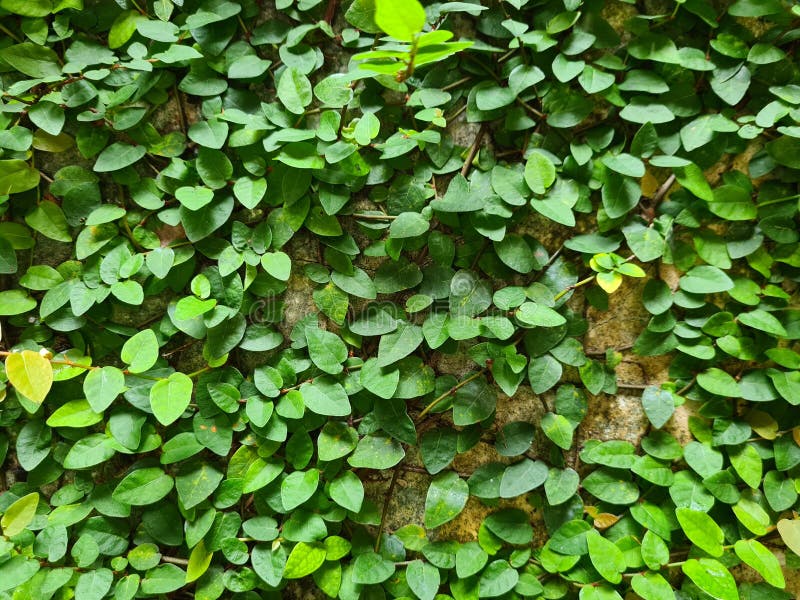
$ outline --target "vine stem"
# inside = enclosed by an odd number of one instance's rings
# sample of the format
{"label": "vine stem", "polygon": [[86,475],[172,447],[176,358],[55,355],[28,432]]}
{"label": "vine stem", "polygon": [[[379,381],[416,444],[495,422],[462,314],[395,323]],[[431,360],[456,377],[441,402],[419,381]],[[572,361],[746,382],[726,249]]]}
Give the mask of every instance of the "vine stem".
{"label": "vine stem", "polygon": [[389,220],[393,220],[398,217],[394,215],[371,215],[355,213],[351,217],[357,218],[363,220],[373,220],[380,221]]}
{"label": "vine stem", "polygon": [[686,392],[693,386],[697,379],[697,375],[693,375],[695,376],[682,388],[678,391],[674,393],[676,393],[676,395],[681,396]]}
{"label": "vine stem", "polygon": [[592,282],[595,279],[596,275],[592,275],[576,283],[567,287],[558,293],[554,298],[554,302],[556,302],[570,292],[577,288]]}
{"label": "vine stem", "polygon": [[658,189],[653,197],[653,201],[656,203],[660,202],[670,189],[676,180],[676,176],[673,172]]}
{"label": "vine stem", "polygon": [[472,163],[480,148],[481,143],[486,131],[486,125],[482,124],[469,151],[461,170],[461,176],[466,177],[471,167]]}
{"label": "vine stem", "polygon": [[391,480],[384,499],[381,516],[378,534],[374,548],[376,553],[380,551],[382,536],[388,514],[388,510],[391,499],[399,477],[400,469],[403,460],[394,467]]}
{"label": "vine stem", "polygon": [[441,88],[441,90],[446,92],[472,80],[472,76],[468,76],[460,79],[456,81],[446,85]]}
{"label": "vine stem", "polygon": [[16,42],[19,43],[21,42],[21,39],[13,32],[4,25],[0,23],[0,31],[7,35]]}
{"label": "vine stem", "polygon": [[458,390],[485,373],[486,368],[484,368],[469,377],[455,385],[446,392],[440,395],[425,407],[418,416],[417,424],[434,408],[443,400],[457,392]]}

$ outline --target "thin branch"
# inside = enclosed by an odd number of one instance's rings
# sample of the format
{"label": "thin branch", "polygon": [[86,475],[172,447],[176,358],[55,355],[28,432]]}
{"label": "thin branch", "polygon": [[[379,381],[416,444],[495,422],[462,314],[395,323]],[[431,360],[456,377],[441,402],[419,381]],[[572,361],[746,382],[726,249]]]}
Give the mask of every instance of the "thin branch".
{"label": "thin branch", "polygon": [[398,480],[402,462],[394,467],[392,477],[384,499],[384,500],[378,534],[375,545],[375,553],[379,552],[381,547],[382,537],[388,514],[388,510],[394,490]]}
{"label": "thin branch", "polygon": [[665,181],[658,189],[653,197],[653,203],[659,203],[668,192],[676,180],[675,174],[671,174]]}
{"label": "thin branch", "polygon": [[458,390],[479,377],[487,370],[484,368],[465,379],[454,386],[447,391],[436,398],[424,408],[418,416],[417,421],[418,425],[430,411],[434,408],[443,400],[455,394]]}
{"label": "thin branch", "polygon": [[469,151],[461,170],[461,176],[466,177],[471,167],[472,163],[480,148],[481,143],[486,131],[486,125],[484,122],[481,126]]}

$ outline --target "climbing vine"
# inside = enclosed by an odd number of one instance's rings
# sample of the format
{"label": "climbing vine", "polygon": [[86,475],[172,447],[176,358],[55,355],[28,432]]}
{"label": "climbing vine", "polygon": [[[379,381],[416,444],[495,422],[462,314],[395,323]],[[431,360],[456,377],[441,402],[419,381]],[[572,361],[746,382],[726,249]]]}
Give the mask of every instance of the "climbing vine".
{"label": "climbing vine", "polygon": [[[800,292],[800,73],[795,58],[800,32],[800,6],[784,0],[709,1],[493,0],[454,2],[384,0],[0,0],[0,539],[0,599],[291,598],[313,593],[332,598],[671,600],[791,599],[800,592],[790,575],[800,566]],[[622,394],[634,394],[648,429],[621,439],[591,439],[585,419],[599,405],[614,405]],[[628,295],[644,315],[631,344],[586,345],[599,314],[630,321]],[[628,364],[663,364],[658,379],[633,382],[617,374]]]}

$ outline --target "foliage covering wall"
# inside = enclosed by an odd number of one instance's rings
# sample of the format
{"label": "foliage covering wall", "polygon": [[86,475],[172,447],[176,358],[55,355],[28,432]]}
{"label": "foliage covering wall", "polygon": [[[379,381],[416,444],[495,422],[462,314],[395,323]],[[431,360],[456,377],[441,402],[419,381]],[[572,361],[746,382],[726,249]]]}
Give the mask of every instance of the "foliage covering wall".
{"label": "foliage covering wall", "polygon": [[[2,318],[0,385],[0,598],[99,600],[104,597],[278,598],[312,593],[338,598],[510,598],[781,600],[797,597],[791,574],[800,562],[800,410],[800,249],[797,223],[800,164],[800,79],[795,59],[800,9],[782,0],[611,2],[595,0],[522,0],[419,3],[415,0],[0,0],[0,314]],[[632,390],[649,426],[636,440],[587,439],[582,421],[598,405],[613,406],[621,389]],[[587,348],[588,310],[600,315],[624,291],[644,307],[633,344]],[[630,386],[616,376],[631,356],[665,365],[659,381]],[[396,500],[410,473],[423,482],[424,507],[404,521]],[[503,418],[502,412],[534,404],[537,418]]]}

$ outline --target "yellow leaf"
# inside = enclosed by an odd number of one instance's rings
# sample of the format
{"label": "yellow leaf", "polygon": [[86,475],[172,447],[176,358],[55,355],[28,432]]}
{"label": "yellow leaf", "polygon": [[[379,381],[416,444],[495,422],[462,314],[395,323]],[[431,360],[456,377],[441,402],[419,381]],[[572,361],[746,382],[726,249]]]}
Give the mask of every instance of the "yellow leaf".
{"label": "yellow leaf", "polygon": [[208,568],[211,562],[213,556],[213,552],[209,552],[205,546],[203,540],[201,540],[193,549],[188,562],[186,576],[186,584],[196,580],[204,574]]}
{"label": "yellow leaf", "polygon": [[24,531],[34,518],[38,504],[39,498],[39,494],[35,492],[18,499],[8,507],[0,520],[4,535],[8,537],[12,537]]}
{"label": "yellow leaf", "polygon": [[594,519],[593,523],[596,529],[603,530],[613,525],[619,521],[619,517],[615,515],[608,513],[599,513]]}
{"label": "yellow leaf", "polygon": [[18,392],[33,402],[39,404],[44,400],[50,390],[53,380],[53,370],[50,361],[36,352],[29,350],[25,350],[19,353],[12,353],[7,357],[5,366],[8,379]]}
{"label": "yellow leaf", "polygon": [[800,556],[800,519],[781,519],[777,524],[777,528],[780,535],[786,546],[799,556]]}
{"label": "yellow leaf", "polygon": [[765,412],[757,409],[751,409],[746,416],[746,420],[753,430],[761,437],[768,440],[773,440],[777,437],[777,433],[779,428],[777,421],[772,416]]}
{"label": "yellow leaf", "polygon": [[659,182],[653,175],[653,174],[647,171],[644,176],[641,180],[642,195],[648,197],[652,197],[656,192],[660,186]]}
{"label": "yellow leaf", "polygon": [[603,272],[597,274],[596,279],[599,286],[605,291],[610,294],[617,290],[622,283],[623,277],[619,274],[615,272]]}

